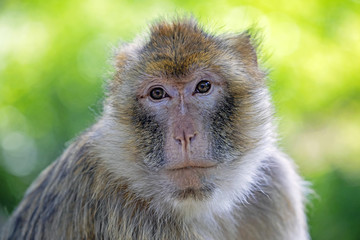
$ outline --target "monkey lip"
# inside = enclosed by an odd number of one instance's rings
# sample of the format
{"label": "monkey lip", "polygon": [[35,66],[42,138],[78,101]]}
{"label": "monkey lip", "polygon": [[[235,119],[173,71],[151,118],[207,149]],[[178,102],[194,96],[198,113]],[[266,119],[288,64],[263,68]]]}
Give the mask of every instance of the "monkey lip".
{"label": "monkey lip", "polygon": [[169,171],[174,171],[189,170],[194,169],[204,170],[212,168],[213,168],[217,165],[214,163],[207,163],[201,162],[203,163],[182,163],[171,166],[168,168],[166,169]]}

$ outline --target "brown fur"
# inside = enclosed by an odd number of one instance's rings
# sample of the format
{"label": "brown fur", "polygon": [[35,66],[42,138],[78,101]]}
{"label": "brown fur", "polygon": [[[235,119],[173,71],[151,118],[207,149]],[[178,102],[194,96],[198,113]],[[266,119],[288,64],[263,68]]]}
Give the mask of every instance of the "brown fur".
{"label": "brown fur", "polygon": [[[110,84],[101,119],[69,147],[60,158],[45,170],[33,184],[3,230],[2,239],[213,239],[280,239],[304,240],[308,239],[306,220],[304,212],[304,186],[290,159],[278,150],[271,117],[272,110],[264,72],[259,68],[255,50],[248,34],[216,36],[203,31],[193,19],[183,19],[170,22],[160,22],[152,27],[149,36],[124,46],[115,54],[116,74]],[[194,99],[196,103],[184,117],[176,109],[164,107],[160,108],[153,103],[147,107],[147,86],[158,82],[181,90],[195,78],[210,79],[218,91],[204,102]],[[195,155],[207,156],[206,163],[217,164],[213,169],[186,169],[175,173],[163,171],[172,164],[189,164],[196,160],[178,158],[175,145],[169,144],[172,138],[169,134],[176,133],[178,127],[193,131],[198,130]]]}

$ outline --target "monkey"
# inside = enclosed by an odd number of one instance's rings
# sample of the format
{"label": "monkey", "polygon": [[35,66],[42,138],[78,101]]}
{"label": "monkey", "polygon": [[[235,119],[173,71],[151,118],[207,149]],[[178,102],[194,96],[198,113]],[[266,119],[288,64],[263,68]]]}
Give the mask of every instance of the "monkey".
{"label": "monkey", "polygon": [[40,174],[30,187],[3,229],[1,239],[157,239],[197,239],[212,240],[233,239],[304,240],[309,239],[305,210],[307,186],[298,173],[292,159],[282,152],[278,146],[271,99],[267,84],[268,74],[259,63],[256,40],[248,31],[230,34],[217,34],[208,32],[193,16],[170,20],[161,20],[151,25],[147,33],[135,38],[132,43],[124,43],[114,52],[114,75],[107,85],[103,111],[96,123],[74,140],[61,156]]}

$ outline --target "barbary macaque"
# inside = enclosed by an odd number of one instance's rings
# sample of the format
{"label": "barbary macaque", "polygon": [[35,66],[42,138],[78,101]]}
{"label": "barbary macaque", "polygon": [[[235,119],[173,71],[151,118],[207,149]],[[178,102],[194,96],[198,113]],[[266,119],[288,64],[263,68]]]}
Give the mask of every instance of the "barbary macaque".
{"label": "barbary macaque", "polygon": [[170,21],[160,21],[152,26],[148,34],[120,47],[115,54],[114,61],[115,71],[113,79],[109,81],[102,115],[95,124],[73,142],[57,160],[43,172],[27,191],[24,198],[3,229],[2,239],[162,239],[187,239],[222,240],[226,239],[257,240],[307,240],[308,236],[304,206],[306,188],[303,181],[296,171],[292,160],[279,150],[272,117],[273,111],[266,79],[266,72],[259,66],[254,42],[249,33],[216,35],[207,32],[192,18],[183,18]]}

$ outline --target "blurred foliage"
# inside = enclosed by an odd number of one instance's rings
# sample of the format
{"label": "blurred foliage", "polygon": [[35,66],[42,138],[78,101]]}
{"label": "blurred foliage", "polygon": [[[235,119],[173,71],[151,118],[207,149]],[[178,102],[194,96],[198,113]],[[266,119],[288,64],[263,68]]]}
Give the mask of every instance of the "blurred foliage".
{"label": "blurred foliage", "polygon": [[17,0],[0,1],[0,223],[14,209],[28,186],[44,167],[60,155],[67,142],[93,123],[101,111],[104,79],[110,77],[111,67],[108,60],[120,41],[129,41],[149,24],[160,16],[170,17],[178,13],[191,12],[205,25],[210,25],[214,32],[241,31],[254,24],[260,29],[263,40],[261,55],[270,56],[264,65],[271,67],[270,84],[277,110],[282,148],[296,159],[301,173],[311,182],[316,193],[309,205],[309,219],[311,234],[314,240],[345,239],[359,239],[360,211],[360,160],[360,0],[297,0],[293,1],[277,0],[268,1],[202,0],[147,1],[135,0],[65,0],[61,1]]}
{"label": "blurred foliage", "polygon": [[310,205],[309,222],[312,239],[359,239],[360,233],[359,223],[360,223],[359,205],[360,199],[360,176],[352,176],[346,175],[340,171],[334,169],[322,176],[312,179],[313,187],[316,191],[317,197],[315,197]]}

